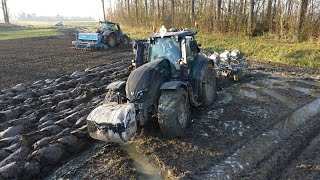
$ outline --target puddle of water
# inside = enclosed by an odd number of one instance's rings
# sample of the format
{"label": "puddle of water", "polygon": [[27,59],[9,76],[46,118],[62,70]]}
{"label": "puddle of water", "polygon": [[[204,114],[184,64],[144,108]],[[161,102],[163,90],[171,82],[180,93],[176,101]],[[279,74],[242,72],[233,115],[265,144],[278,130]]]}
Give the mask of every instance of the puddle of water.
{"label": "puddle of water", "polygon": [[221,94],[219,94],[217,104],[218,106],[222,106],[225,105],[230,104],[233,99],[231,94],[226,92],[227,93]]}
{"label": "puddle of water", "polygon": [[251,92],[244,90],[240,89],[240,92],[238,93],[240,93],[247,97],[255,99],[257,98],[257,94],[255,92]]}
{"label": "puddle of water", "polygon": [[311,102],[300,108],[293,113],[289,116],[288,116],[284,122],[284,124],[280,124],[280,128],[283,130],[286,130],[291,128],[289,127],[298,126],[304,124],[309,118],[317,114],[320,110],[320,98],[317,99]]}
{"label": "puddle of water", "polygon": [[251,83],[246,83],[245,86],[253,89],[261,90],[263,93],[268,95],[276,99],[284,104],[289,107],[294,109],[297,108],[297,104],[289,98],[285,96],[283,96],[275,92],[270,90],[264,89],[261,87]]}
{"label": "puddle of water", "polygon": [[314,97],[320,97],[320,93],[317,92],[311,89],[299,87],[290,87],[293,89],[308,95],[310,95]]}
{"label": "puddle of water", "polygon": [[281,95],[273,91],[269,90],[263,90],[264,93],[272,97],[273,97],[283,103],[287,106],[294,109],[297,108],[297,104],[293,101],[287,97]]}
{"label": "puddle of water", "polygon": [[246,113],[247,116],[250,117],[260,118],[265,119],[269,118],[269,113],[264,109],[259,106],[247,106],[249,107],[244,107],[240,110],[245,113]]}
{"label": "puddle of water", "polygon": [[246,83],[245,86],[253,89],[259,89],[260,87],[254,84],[250,83]]}
{"label": "puddle of water", "polygon": [[312,81],[305,80],[299,79],[295,79],[294,81],[300,82],[306,84],[315,86],[320,87],[320,84],[316,82]]}
{"label": "puddle of water", "polygon": [[139,147],[138,149],[139,142],[135,141],[130,141],[132,142],[129,142],[124,145],[124,149],[126,150],[129,155],[133,160],[134,165],[137,171],[141,176],[140,175],[140,179],[145,180],[162,180],[165,178],[161,175],[161,171],[159,167],[158,167],[153,163],[148,160],[148,158],[141,153],[139,151]]}
{"label": "puddle of water", "polygon": [[203,118],[218,120],[221,115],[223,114],[224,110],[223,108],[218,108],[220,109],[215,109],[208,111],[206,115],[203,116]]}

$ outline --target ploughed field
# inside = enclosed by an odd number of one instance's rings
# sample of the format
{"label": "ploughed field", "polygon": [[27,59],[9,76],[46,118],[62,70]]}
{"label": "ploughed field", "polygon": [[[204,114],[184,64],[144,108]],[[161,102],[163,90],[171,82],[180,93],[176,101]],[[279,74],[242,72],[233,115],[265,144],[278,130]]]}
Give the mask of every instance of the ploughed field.
{"label": "ploughed field", "polygon": [[320,160],[318,155],[320,150],[320,82],[314,78],[319,71],[260,62],[249,61],[250,65],[239,84],[228,79],[218,78],[218,98],[209,108],[192,108],[192,122],[185,137],[177,139],[166,139],[161,134],[155,118],[151,118],[148,124],[141,128],[133,141],[123,146],[111,143],[105,143],[94,140],[89,137],[86,130],[86,118],[92,109],[102,103],[105,93],[105,87],[112,81],[126,79],[130,72],[129,67],[133,55],[130,47],[113,48],[106,51],[82,52],[68,48],[72,37],[63,35],[56,37],[49,37],[2,41],[0,48],[0,75],[1,79],[0,108],[0,179],[59,179],[173,179],[297,179],[301,178],[320,179]]}

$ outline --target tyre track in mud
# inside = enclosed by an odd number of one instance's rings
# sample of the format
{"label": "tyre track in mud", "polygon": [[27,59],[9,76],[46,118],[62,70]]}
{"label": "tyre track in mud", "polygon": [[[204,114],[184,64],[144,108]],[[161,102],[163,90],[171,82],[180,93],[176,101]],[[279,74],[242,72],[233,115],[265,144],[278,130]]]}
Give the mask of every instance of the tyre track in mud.
{"label": "tyre track in mud", "polygon": [[[289,86],[288,84],[296,80],[290,80],[281,81],[272,79],[265,79],[263,83],[259,82],[253,83],[246,83],[246,86],[253,89],[257,89],[261,92],[271,96],[291,108],[291,112],[280,117],[279,120],[269,126],[263,128],[261,133],[257,133],[257,137],[253,138],[241,145],[234,151],[228,152],[229,155],[214,164],[208,169],[200,171],[189,177],[193,179],[274,179],[287,166],[291,159],[296,157],[308,143],[320,130],[319,121],[320,104],[318,84],[313,82],[313,90],[294,86]],[[290,88],[293,89],[288,91],[286,96],[282,96],[281,93],[269,93],[272,92]],[[310,97],[297,97],[298,93],[307,95]],[[249,94],[245,90],[245,94],[250,97],[256,97],[256,95]],[[300,120],[301,124],[296,125],[289,121],[299,122]],[[294,92],[295,96],[291,97],[289,91],[292,94],[292,90],[298,92]],[[267,85],[267,89],[261,87],[262,84]],[[310,116],[304,119],[303,115]],[[310,81],[303,81],[304,83],[308,83]],[[304,98],[304,102],[300,100]],[[295,100],[295,104],[289,104],[294,102]],[[310,122],[306,121],[310,119]]]}
{"label": "tyre track in mud", "polygon": [[[156,163],[161,169],[164,176],[169,179],[192,179],[225,178],[238,177],[243,178],[243,169],[247,163],[242,164],[234,159],[245,147],[251,144],[254,148],[260,143],[264,142],[263,139],[257,143],[251,143],[255,140],[260,138],[262,134],[271,129],[290,113],[294,112],[296,107],[300,107],[313,100],[317,96],[313,96],[317,89],[307,91],[298,86],[288,86],[294,80],[281,77],[263,76],[258,78],[250,78],[240,84],[236,84],[226,88],[219,92],[218,101],[211,107],[204,109],[199,109],[199,113],[192,112],[195,116],[186,138],[178,139],[166,139],[159,134],[159,128],[155,122],[152,122],[148,125],[144,127],[142,133],[138,134],[135,141],[139,141],[142,152],[150,160]],[[230,170],[221,171],[221,167],[208,171],[208,167],[218,167],[220,162],[224,162],[227,166],[231,164]],[[270,177],[268,174],[273,172],[260,167],[261,172],[265,173],[265,176],[254,178],[263,179]],[[251,158],[252,152],[248,153],[243,153],[245,158]],[[80,172],[86,170],[86,165],[77,170]],[[283,165],[282,167],[286,167],[286,156],[284,156]],[[257,163],[254,157],[253,155],[251,160],[252,164]],[[306,144],[295,145],[301,148]],[[232,120],[236,114],[239,119]],[[293,107],[288,102],[294,103]],[[289,94],[293,97],[285,97]],[[219,172],[216,177],[215,171]],[[230,172],[225,174],[221,172]],[[236,172],[232,171],[237,168]],[[293,147],[295,142],[292,142]]]}

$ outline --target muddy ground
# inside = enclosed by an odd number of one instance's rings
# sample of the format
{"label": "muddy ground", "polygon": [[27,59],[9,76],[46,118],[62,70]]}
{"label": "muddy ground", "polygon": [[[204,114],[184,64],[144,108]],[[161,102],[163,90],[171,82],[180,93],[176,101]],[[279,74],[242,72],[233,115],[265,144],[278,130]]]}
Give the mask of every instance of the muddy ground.
{"label": "muddy ground", "polygon": [[0,89],[2,89],[10,87],[20,83],[34,82],[38,80],[44,80],[48,78],[57,78],[64,75],[69,74],[77,70],[83,70],[105,64],[111,63],[117,61],[130,61],[132,57],[130,46],[122,47],[118,49],[110,49],[107,51],[102,51],[88,52],[76,51],[70,47],[72,47],[71,42],[75,39],[70,31],[66,31],[63,33],[69,33],[60,36],[48,37],[43,37],[9,40],[1,41],[0,52],[0,81],[1,79]]}
{"label": "muddy ground", "polygon": [[[130,47],[121,47],[102,52],[80,52],[69,49],[71,36],[46,37],[9,41],[0,46],[1,74],[0,114],[0,161],[0,179],[89,179],[290,179],[320,179],[320,163],[318,155],[320,148],[320,93],[319,70],[309,69],[256,61],[249,61],[250,65],[241,81],[236,83],[228,79],[218,78],[218,98],[214,104],[209,107],[201,109],[192,109],[192,122],[184,138],[174,139],[166,139],[161,134],[155,118],[141,128],[134,141],[123,146],[95,141],[87,136],[85,120],[89,112],[103,101],[106,85],[115,80],[125,80],[129,73],[129,64],[133,56]],[[46,44],[50,41],[50,49]]]}

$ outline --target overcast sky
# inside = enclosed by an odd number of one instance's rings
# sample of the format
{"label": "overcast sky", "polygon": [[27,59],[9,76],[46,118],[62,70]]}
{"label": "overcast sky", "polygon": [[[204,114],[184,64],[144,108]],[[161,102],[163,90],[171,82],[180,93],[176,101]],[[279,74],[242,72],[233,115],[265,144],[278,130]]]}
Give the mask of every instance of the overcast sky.
{"label": "overcast sky", "polygon": [[29,14],[35,13],[39,16],[54,16],[58,14],[64,16],[77,16],[86,17],[91,16],[98,20],[103,18],[101,4],[101,0],[8,0],[8,5],[10,12],[10,16],[16,14],[20,12],[31,13]]}

